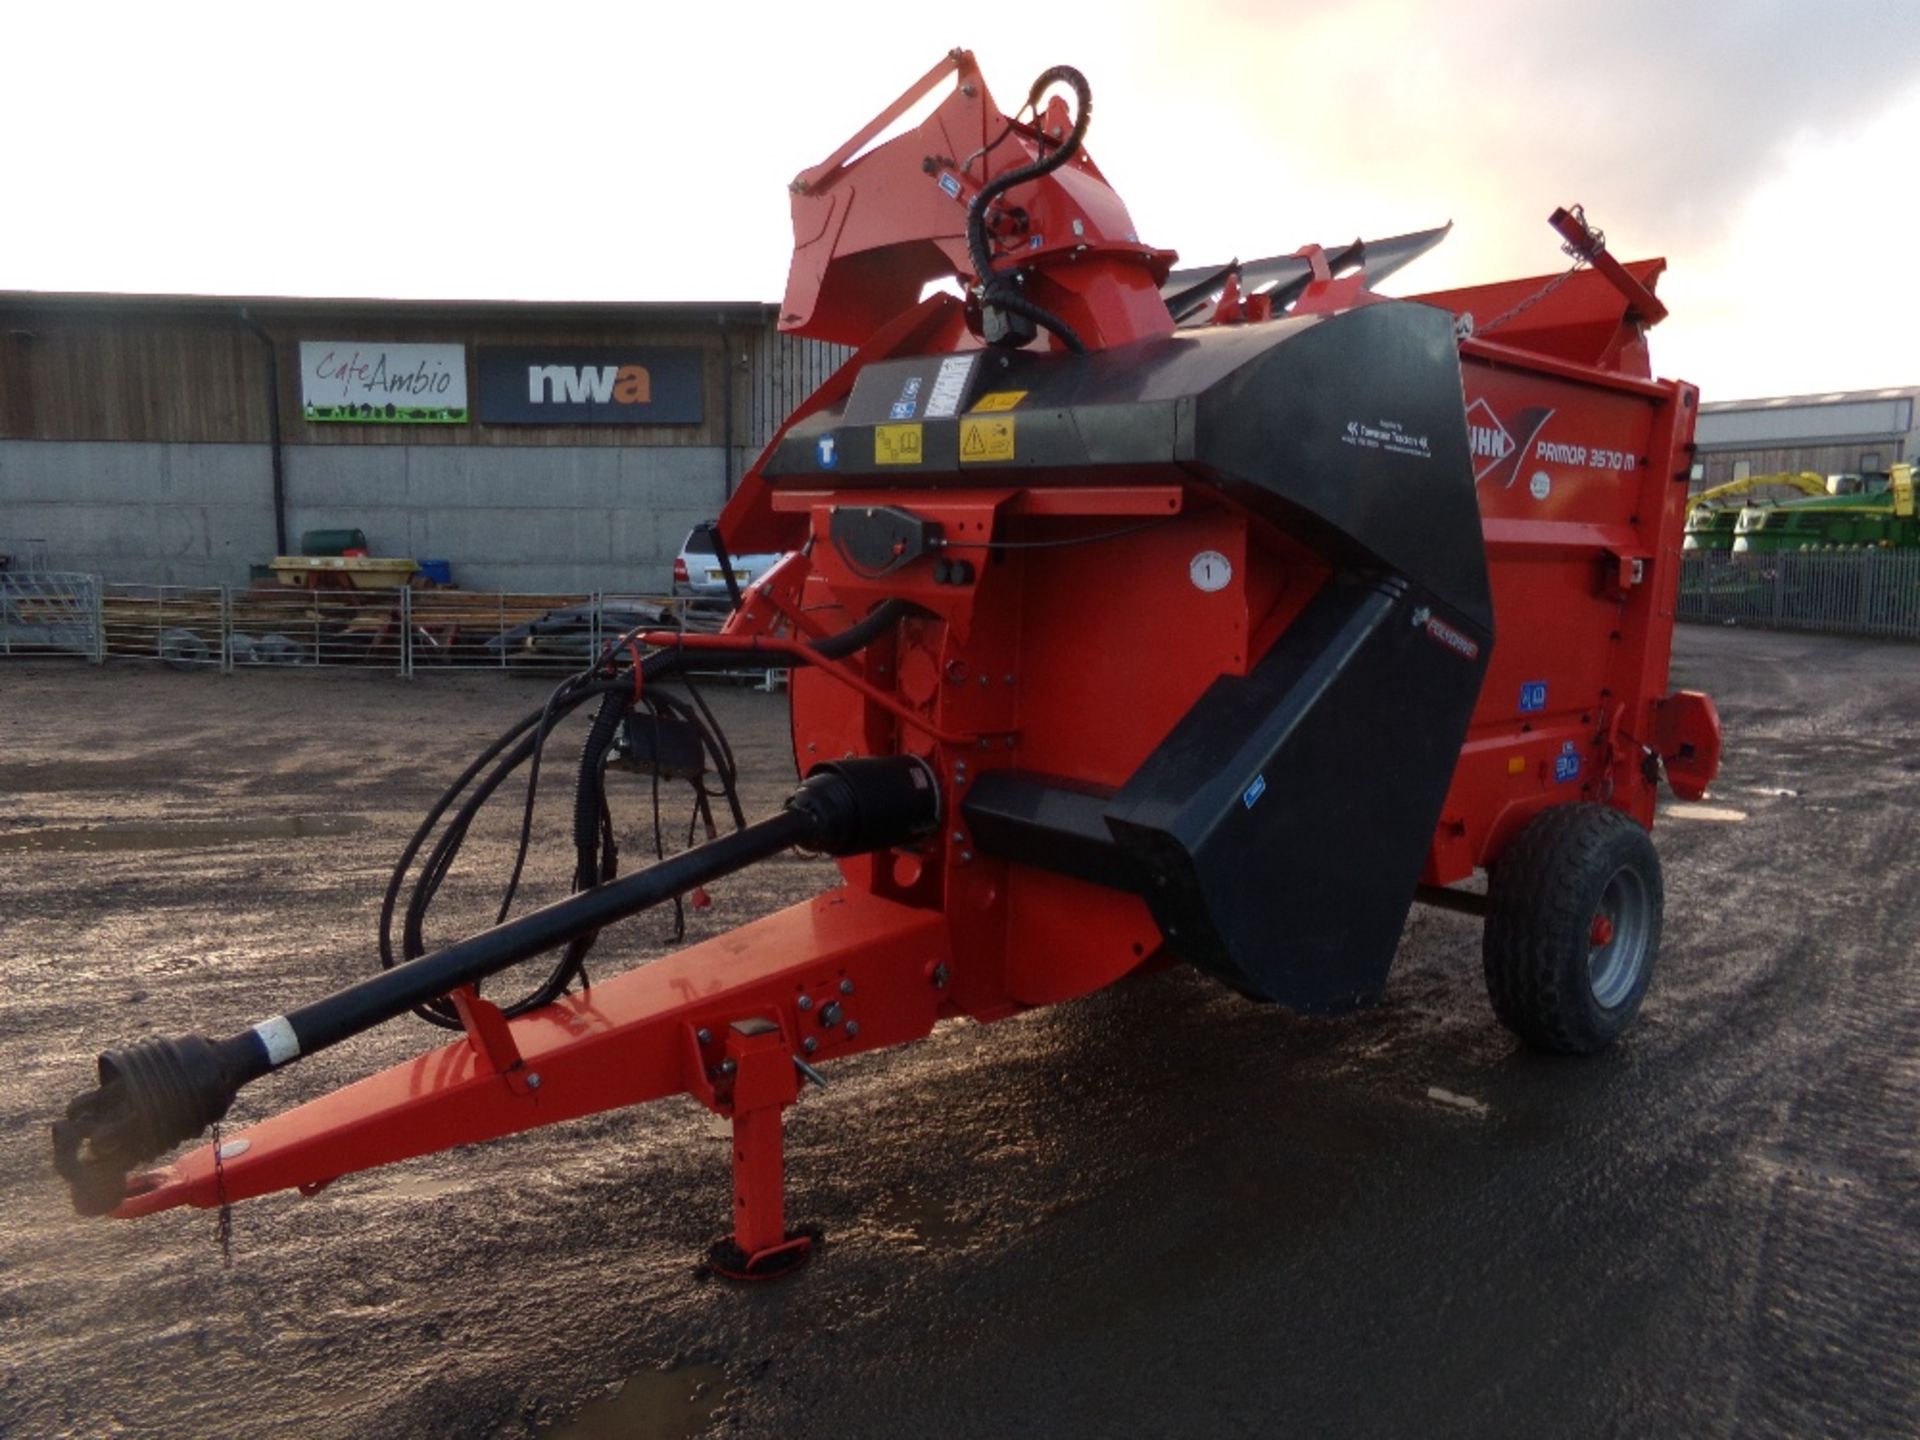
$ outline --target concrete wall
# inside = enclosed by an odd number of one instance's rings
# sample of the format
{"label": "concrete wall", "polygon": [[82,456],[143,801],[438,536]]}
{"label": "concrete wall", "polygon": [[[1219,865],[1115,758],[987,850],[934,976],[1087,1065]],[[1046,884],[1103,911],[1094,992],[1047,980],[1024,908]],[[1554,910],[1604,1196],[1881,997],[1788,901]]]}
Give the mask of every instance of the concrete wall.
{"label": "concrete wall", "polygon": [[269,450],[266,445],[0,440],[0,536],[47,540],[51,568],[96,573],[110,580],[195,585],[245,583],[248,561],[266,558],[274,544]]}
{"label": "concrete wall", "polygon": [[663,594],[670,581],[672,561],[692,524],[716,517],[724,499],[723,451],[717,447],[500,449],[411,446],[290,446],[285,453],[290,544],[306,529],[357,526],[366,531],[374,553],[451,560],[456,581],[465,588],[546,591],[621,590]]}
{"label": "concrete wall", "polygon": [[[292,445],[284,451],[289,547],[306,529],[361,527],[375,554],[451,560],[456,582],[469,589],[663,592],[670,581],[672,560],[692,523],[716,516],[724,498],[723,452],[716,447],[518,449],[469,447]],[[274,548],[270,455],[265,445],[0,440],[0,536],[46,539],[53,568],[94,572],[111,581],[180,584],[244,584],[249,563],[269,559]]]}

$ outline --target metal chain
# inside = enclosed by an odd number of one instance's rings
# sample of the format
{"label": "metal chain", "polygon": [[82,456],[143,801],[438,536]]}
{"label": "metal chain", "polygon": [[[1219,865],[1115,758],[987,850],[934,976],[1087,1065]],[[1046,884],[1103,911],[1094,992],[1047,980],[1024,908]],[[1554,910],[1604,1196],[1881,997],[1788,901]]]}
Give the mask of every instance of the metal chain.
{"label": "metal chain", "polygon": [[219,1207],[216,1233],[224,1269],[232,1269],[232,1208],[225,1183],[222,1149],[222,1127],[216,1120],[211,1127],[211,1141],[213,1148],[216,1191]]}
{"label": "metal chain", "polygon": [[1573,205],[1568,212],[1587,234],[1588,242],[1584,248],[1577,248],[1571,243],[1563,243],[1560,249],[1574,260],[1567,271],[1555,277],[1540,289],[1485,325],[1472,326],[1470,316],[1464,317],[1469,323],[1466,328],[1467,335],[1485,335],[1508,323],[1537,305],[1590,264],[1590,256],[1606,248],[1606,233],[1587,222],[1582,205]]}
{"label": "metal chain", "polygon": [[1474,326],[1469,331],[1469,335],[1482,336],[1488,334],[1522,315],[1545,299],[1588,265],[1586,258],[1578,255],[1568,270],[1552,279],[1539,290],[1522,300],[1487,324]]}

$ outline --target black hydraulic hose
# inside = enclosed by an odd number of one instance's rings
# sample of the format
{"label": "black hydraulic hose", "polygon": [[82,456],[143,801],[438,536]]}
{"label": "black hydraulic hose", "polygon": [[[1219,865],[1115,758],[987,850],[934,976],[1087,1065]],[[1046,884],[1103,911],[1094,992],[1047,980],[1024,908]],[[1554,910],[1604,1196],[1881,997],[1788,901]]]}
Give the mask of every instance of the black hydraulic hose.
{"label": "black hydraulic hose", "polygon": [[595,714],[583,743],[580,763],[576,779],[576,801],[573,830],[575,850],[583,861],[597,845],[605,803],[603,783],[605,757],[631,705],[631,696],[615,693],[605,698]]}
{"label": "black hydraulic hose", "polygon": [[931,614],[924,607],[895,597],[884,602],[864,619],[846,629],[813,642],[808,647],[824,659],[838,660],[862,650],[900,621],[910,616]]}
{"label": "black hydraulic hose", "polygon": [[[614,692],[601,701],[583,741],[576,778],[573,829],[575,853],[574,889],[579,890],[612,878],[617,870],[616,851],[611,839],[611,819],[605,795],[605,759],[633,702],[633,695]],[[541,994],[556,999],[580,972],[586,956],[597,938],[597,928],[572,938],[558,968]]]}
{"label": "black hydraulic hose", "polygon": [[[608,805],[600,782],[614,738],[632,703],[632,694],[616,688],[602,702],[580,751],[580,769],[574,783],[574,848],[581,860],[575,874],[584,874]],[[898,598],[880,602],[871,614],[832,636],[822,636],[807,647],[823,660],[844,660],[861,652],[911,614],[926,614],[921,606]],[[684,667],[687,651],[664,648],[640,662],[643,683]],[[719,668],[762,668],[767,660],[735,655],[718,655],[702,662],[716,662]],[[739,825],[739,803],[734,802],[733,817]],[[725,770],[732,773],[732,761]]]}
{"label": "black hydraulic hose", "polygon": [[1010,292],[1001,292],[994,297],[991,303],[1007,313],[1023,316],[1058,336],[1073,354],[1086,354],[1087,347],[1077,332],[1063,319],[1019,294]]}
{"label": "black hydraulic hose", "polygon": [[[583,859],[591,853],[604,809],[604,793],[601,787],[605,757],[632,702],[632,694],[623,687],[607,694],[583,743],[576,779],[574,829],[575,850]],[[909,614],[925,614],[923,608],[897,598],[885,601],[862,620],[837,633],[812,642],[807,648],[823,659],[838,660],[860,652]],[[699,652],[676,647],[655,652],[641,663],[643,684],[685,667],[686,658]],[[723,652],[709,658],[720,668],[764,668],[766,659]]]}
{"label": "black hydraulic hose", "polygon": [[1026,317],[1056,335],[1076,355],[1087,351],[1079,335],[1063,320],[1018,293],[1013,277],[995,270],[987,239],[985,219],[988,207],[1011,188],[1043,176],[1065,165],[1080,149],[1091,120],[1091,88],[1084,76],[1075,67],[1060,65],[1043,72],[1031,87],[1027,105],[1037,111],[1040,98],[1053,83],[1064,82],[1075,92],[1077,118],[1070,133],[1054,152],[992,179],[977,192],[969,206],[966,229],[970,260],[981,285],[981,304]]}
{"label": "black hydraulic hose", "polygon": [[[605,756],[633,699],[630,691],[621,686],[607,694],[595,716],[583,745],[576,779],[574,827],[574,846],[581,857],[590,854],[604,808],[604,793],[600,786]],[[808,648],[823,659],[839,660],[863,650],[909,614],[926,613],[921,607],[897,598],[885,601],[864,619],[839,632],[812,642]],[[690,650],[678,647],[656,651],[642,662],[642,694],[646,683],[684,668],[688,658],[699,654],[697,646]],[[765,659],[724,652],[702,659],[718,668],[765,668]]]}
{"label": "black hydraulic hose", "polygon": [[[609,706],[617,701],[623,713],[632,684],[630,678],[620,677],[584,685],[562,698],[552,699],[533,728],[522,722],[523,737],[461,806],[428,857],[407,908],[402,937],[402,956],[409,961],[425,953],[424,926],[427,910],[452,867],[474,819],[495,792],[529,757],[536,761],[546,735],[560,719],[596,695],[606,695]],[[503,1008],[514,1017],[557,999],[577,975],[590,941],[573,945],[551,976],[538,988]],[[394,895],[422,839],[446,807],[444,797],[397,865],[388,893]],[[449,1002],[439,1001],[422,1006],[418,1012],[423,1019],[446,1028],[460,1028],[459,1016]],[[585,859],[576,864],[575,890],[582,890],[613,873],[610,864],[587,874]],[[389,939],[391,908],[383,909],[381,921],[381,959],[384,967],[395,964]],[[524,861],[528,816],[523,814],[522,849],[516,857],[514,876],[516,882]],[[511,884],[495,920],[505,921],[515,888]],[[454,794],[472,778],[475,766],[454,786]]]}
{"label": "black hydraulic hose", "polygon": [[[426,912],[446,877],[479,810],[519,766],[538,753],[546,735],[563,717],[598,695],[630,690],[629,678],[598,678],[590,674],[571,677],[558,688],[541,710],[526,716],[493,743],[441,796],[411,838],[390,876],[379,920],[379,957],[383,967],[391,967],[401,959],[414,959],[425,952],[424,927]],[[396,957],[392,942],[392,919],[399,892],[418,852],[448,809],[488,763],[509,746],[513,746],[481,784],[464,801],[428,856],[407,906],[401,940],[401,955]],[[517,1015],[557,998],[572,978],[570,970],[505,1008],[509,1015]],[[446,1028],[459,1028],[458,1014],[448,1002],[436,1002],[420,1008],[421,1018]],[[511,902],[512,886],[496,920],[504,920]],[[522,856],[516,858],[515,878],[519,872]]]}
{"label": "black hydraulic hose", "polygon": [[[506,749],[549,716],[553,708],[550,701],[548,706],[530,713],[505,732],[482,752],[440,796],[411,837],[392,873],[384,896],[379,925],[382,962],[387,965],[395,964],[389,941],[391,921],[401,887],[413,861],[443,815],[472,781]],[[614,682],[604,682],[579,694],[576,704],[612,686]]]}
{"label": "black hydraulic hose", "polygon": [[[702,744],[710,758],[713,771],[720,782],[720,797],[726,800],[736,828],[742,827],[746,822],[738,795],[738,765],[730,745],[716,718],[699,690],[689,683],[688,693],[693,703],[692,708],[670,699],[663,705],[667,712],[691,723],[698,718]],[[703,786],[697,785],[696,790],[703,798],[712,798]],[[710,810],[706,818],[711,825]]]}
{"label": "black hydraulic hose", "polygon": [[[605,813],[603,781],[605,757],[633,700],[630,693],[622,689],[607,694],[594,718],[582,747],[576,779],[573,831],[577,857],[576,878],[584,884],[605,876],[590,876],[589,859],[594,853]],[[823,659],[838,660],[861,651],[910,613],[925,613],[920,606],[895,598],[884,602],[862,620],[837,633],[812,642],[808,648]],[[643,683],[684,667],[689,651],[676,648],[658,651],[642,662]],[[735,666],[765,667],[765,660],[725,655],[714,657],[724,665],[730,659]],[[573,962],[575,968],[593,939],[586,935]],[[733,805],[737,824],[740,818],[737,801]]]}
{"label": "black hydraulic hose", "polygon": [[[476,815],[511,774],[535,755],[553,725],[596,696],[603,697],[582,746],[576,774],[573,833],[576,858],[573,887],[580,892],[613,877],[617,869],[604,788],[604,760],[637,693],[631,671],[611,678],[573,677],[539,710],[522,719],[467,768],[431,810],[403,852],[388,885],[378,926],[382,967],[416,959],[426,953],[425,914],[453,864]],[[908,615],[928,613],[911,602],[891,598],[849,628],[811,643],[809,648],[823,659],[837,660],[858,653]],[[573,936],[550,974],[536,989],[502,1007],[509,1016],[520,1015],[556,1000],[579,978],[598,931]],[[697,646],[663,648],[642,658],[639,691],[684,669],[693,658],[714,668],[764,668],[766,659],[739,652],[701,653]],[[430,851],[405,912],[398,957],[391,943],[392,918],[405,877],[435,826],[487,766],[497,760],[495,767],[462,803]],[[458,1029],[461,1023],[451,1002],[436,997],[417,1008],[419,1017],[441,1028]],[[736,827],[746,823],[735,792],[731,756],[719,771]]]}
{"label": "black hydraulic hose", "polygon": [[[402,958],[414,959],[425,951],[424,926],[426,911],[449,873],[475,817],[501,785],[536,752],[543,736],[526,733],[462,804],[427,858],[407,908],[402,933]],[[387,967],[395,963],[390,940],[390,911],[383,911],[380,938],[381,961]],[[624,681],[617,687],[612,684],[591,688],[565,709],[569,711],[606,688],[624,688]],[[538,1003],[531,998],[507,1008],[516,1015]],[[412,854],[412,846],[394,872],[402,878]],[[441,1012],[448,1023],[458,1023],[450,1008]],[[498,918],[504,919],[504,908]]]}
{"label": "black hydraulic hose", "polygon": [[1011,188],[1053,172],[1068,162],[1079,149],[1091,120],[1091,95],[1089,83],[1077,68],[1056,65],[1038,76],[1030,90],[1028,105],[1037,109],[1039,98],[1051,84],[1064,80],[1076,94],[1077,114],[1073,129],[1058,148],[1050,154],[1006,172],[983,185],[969,206],[967,235],[970,258],[983,285],[995,276],[985,228],[985,214],[991,203]]}

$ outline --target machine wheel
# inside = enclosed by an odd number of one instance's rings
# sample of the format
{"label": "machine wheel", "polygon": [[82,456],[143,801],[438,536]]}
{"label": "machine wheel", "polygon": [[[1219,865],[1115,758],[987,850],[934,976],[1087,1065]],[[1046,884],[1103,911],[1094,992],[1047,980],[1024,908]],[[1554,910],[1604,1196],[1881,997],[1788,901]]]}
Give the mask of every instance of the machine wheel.
{"label": "machine wheel", "polygon": [[1489,996],[1498,1019],[1532,1047],[1560,1053],[1587,1054],[1603,1049],[1625,1031],[1639,1009],[1651,978],[1660,942],[1664,894],[1660,863],[1647,832],[1627,815],[1601,804],[1583,803],[1555,807],[1535,817],[1505,851],[1491,871],[1483,954]]}

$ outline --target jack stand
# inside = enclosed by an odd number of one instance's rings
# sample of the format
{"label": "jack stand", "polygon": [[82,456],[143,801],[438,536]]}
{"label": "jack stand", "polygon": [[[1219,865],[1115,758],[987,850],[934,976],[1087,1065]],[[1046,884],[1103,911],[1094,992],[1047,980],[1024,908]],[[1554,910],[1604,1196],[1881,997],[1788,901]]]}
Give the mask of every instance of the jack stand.
{"label": "jack stand", "polygon": [[783,1110],[797,1098],[798,1076],[793,1057],[777,1025],[763,1018],[733,1022],[727,1035],[724,1069],[732,1071],[732,1091],[734,1232],[709,1248],[708,1267],[723,1278],[740,1281],[768,1280],[790,1274],[808,1261],[821,1235],[815,1228],[786,1229],[784,1207]]}

